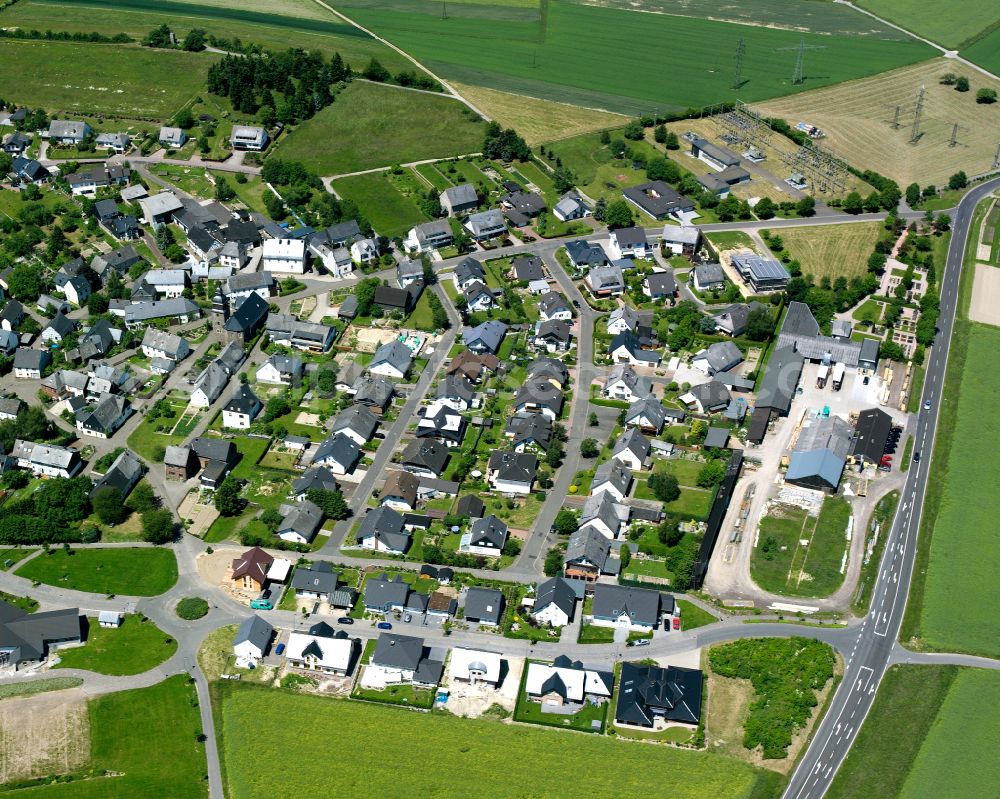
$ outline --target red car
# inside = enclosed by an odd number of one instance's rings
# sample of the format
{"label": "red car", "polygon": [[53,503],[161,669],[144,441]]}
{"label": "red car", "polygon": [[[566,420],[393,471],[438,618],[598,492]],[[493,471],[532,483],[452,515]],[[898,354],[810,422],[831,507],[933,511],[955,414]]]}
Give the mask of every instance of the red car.
{"label": "red car", "polygon": [[673,629],[676,630],[680,630],[681,628],[681,619],[678,617],[674,617],[673,622]]}

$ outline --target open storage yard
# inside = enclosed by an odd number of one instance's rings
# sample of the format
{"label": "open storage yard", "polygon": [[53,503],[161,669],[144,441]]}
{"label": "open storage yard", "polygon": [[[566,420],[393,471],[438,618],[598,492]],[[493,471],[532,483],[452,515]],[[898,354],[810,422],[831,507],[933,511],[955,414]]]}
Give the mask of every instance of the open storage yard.
{"label": "open storage yard", "polygon": [[827,795],[828,799],[848,799],[874,795],[904,799],[932,799],[946,795],[950,799],[977,799],[990,794],[1000,777],[1000,762],[991,754],[1000,743],[1000,724],[995,713],[982,711],[1000,701],[1000,672],[950,666],[907,666],[895,666],[884,675],[875,703],[862,726],[851,752],[841,767]]}
{"label": "open storage yard", "polygon": [[[618,742],[607,738],[507,725],[494,721],[421,714],[402,709],[274,691],[229,683],[217,686],[221,694],[221,748],[231,799],[247,799],[266,795],[279,799],[324,793],[343,795],[366,792],[372,784],[391,784],[396,796],[462,797],[480,793],[487,784],[490,797],[521,797],[529,785],[531,795],[542,797],[565,795],[568,763],[573,762],[574,778],[596,795],[613,795],[627,799],[646,796],[667,786],[673,799],[725,799],[772,795],[774,788],[773,776],[736,760],[713,754]],[[256,742],[285,734],[295,728],[297,742],[283,754],[283,779],[250,766],[259,757]],[[350,757],[328,757],[330,742],[340,740],[348,732],[353,743]],[[386,758],[385,740],[407,740],[405,750]],[[518,779],[500,780],[517,763]],[[627,775],[620,767],[628,762]]]}
{"label": "open storage yard", "polygon": [[[979,88],[1000,89],[1000,83],[943,58],[908,66],[869,78],[759,104],[756,109],[767,115],[784,118],[793,126],[803,120],[819,127],[827,134],[818,144],[861,169],[872,169],[893,178],[902,186],[911,183],[943,185],[953,173],[963,170],[972,175],[990,171],[997,144],[996,132],[1000,127],[1000,104],[977,104],[975,95]],[[910,145],[914,105],[922,85],[926,88],[920,140]],[[938,82],[946,72],[968,75],[972,89],[964,93]],[[949,146],[953,123],[959,123],[958,146]],[[900,127],[894,130],[891,125],[897,105],[901,107]]]}

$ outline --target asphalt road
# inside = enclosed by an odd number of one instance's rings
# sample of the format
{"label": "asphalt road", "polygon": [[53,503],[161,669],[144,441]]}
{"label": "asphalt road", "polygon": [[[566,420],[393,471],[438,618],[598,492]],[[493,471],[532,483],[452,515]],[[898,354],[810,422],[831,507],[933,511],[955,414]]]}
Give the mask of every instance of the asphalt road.
{"label": "asphalt road", "polygon": [[978,202],[1000,185],[1000,179],[994,179],[969,192],[953,212],[953,233],[940,289],[941,293],[939,332],[928,363],[923,392],[924,400],[930,402],[930,410],[920,410],[914,434],[914,451],[922,454],[921,462],[912,464],[903,487],[895,521],[890,531],[874,590],[871,608],[846,659],[844,678],[834,697],[831,705],[785,790],[784,799],[817,799],[824,795],[850,748],[874,700],[878,686],[888,665],[895,659],[894,647],[903,619],[913,566],[929,469],[929,464],[938,418],[939,403],[958,300],[960,274],[974,210]]}

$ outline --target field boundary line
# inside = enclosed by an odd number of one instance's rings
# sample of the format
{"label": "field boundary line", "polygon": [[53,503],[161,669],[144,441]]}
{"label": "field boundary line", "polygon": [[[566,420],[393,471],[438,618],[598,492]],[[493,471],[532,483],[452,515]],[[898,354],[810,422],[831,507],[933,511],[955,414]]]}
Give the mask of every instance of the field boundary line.
{"label": "field boundary line", "polygon": [[401,48],[375,33],[326,3],[322,0],[312,0],[317,4],[345,22],[362,31],[403,57],[439,82],[452,97],[460,101],[487,121],[493,120],[479,108],[460,94],[444,79],[432,71],[413,56]]}

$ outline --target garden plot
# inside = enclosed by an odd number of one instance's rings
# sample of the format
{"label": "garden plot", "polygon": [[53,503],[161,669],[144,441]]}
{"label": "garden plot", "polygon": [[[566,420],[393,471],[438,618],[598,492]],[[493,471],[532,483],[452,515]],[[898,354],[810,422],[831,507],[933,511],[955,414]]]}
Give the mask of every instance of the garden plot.
{"label": "garden plot", "polygon": [[0,702],[0,783],[36,778],[72,772],[84,766],[88,762],[90,754],[90,727],[85,698],[82,690],[73,689],[25,698],[12,698]]}

